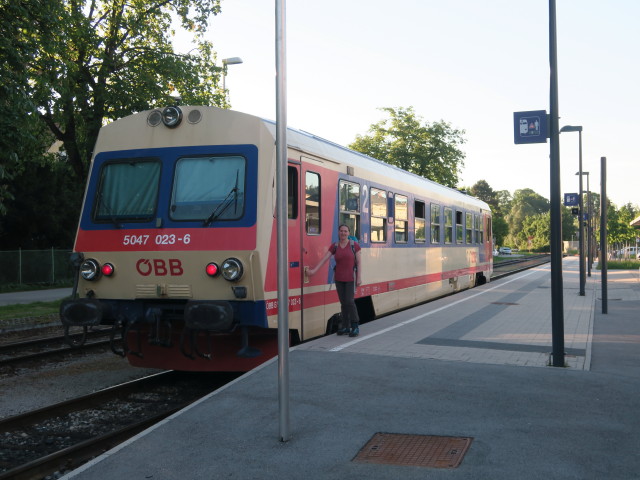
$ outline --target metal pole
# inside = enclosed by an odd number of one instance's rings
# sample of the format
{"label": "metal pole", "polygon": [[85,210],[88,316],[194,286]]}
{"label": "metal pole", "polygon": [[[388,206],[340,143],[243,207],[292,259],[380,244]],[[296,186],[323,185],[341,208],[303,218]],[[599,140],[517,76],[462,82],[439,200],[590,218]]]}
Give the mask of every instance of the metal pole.
{"label": "metal pole", "polygon": [[555,0],[549,0],[549,42],[550,64],[550,174],[551,254],[551,284],[552,306],[552,351],[554,367],[564,367],[564,329],[563,304],[562,253],[561,214],[559,131],[558,87],[557,66],[556,8]]}
{"label": "metal pole", "polygon": [[601,273],[602,295],[602,313],[607,315],[608,311],[607,273],[607,263],[608,259],[607,244],[607,231],[606,227],[607,223],[607,209],[606,186],[606,157],[601,157],[601,191],[600,208],[601,212],[600,221],[600,253]]}
{"label": "metal pole", "polygon": [[587,271],[588,277],[591,277],[591,270],[593,261],[592,246],[592,213],[591,196],[589,182],[589,172],[587,172],[587,204],[588,202],[587,211],[588,218],[587,221]]}
{"label": "metal pole", "polygon": [[585,284],[586,280],[585,275],[585,257],[584,253],[585,248],[584,235],[584,218],[583,195],[582,166],[582,129],[580,129],[579,132],[579,193],[579,230],[580,234],[579,241],[579,259],[580,263],[579,270],[579,296],[585,296]]}
{"label": "metal pole", "polygon": [[290,436],[289,411],[289,372],[288,363],[289,341],[288,308],[289,304],[288,295],[288,245],[287,228],[288,224],[287,193],[287,138],[286,73],[286,23],[285,0],[276,0],[275,10],[276,22],[276,164],[277,190],[277,248],[278,256],[277,260],[278,288],[278,369],[279,413],[279,429],[280,441],[284,442],[288,441]]}

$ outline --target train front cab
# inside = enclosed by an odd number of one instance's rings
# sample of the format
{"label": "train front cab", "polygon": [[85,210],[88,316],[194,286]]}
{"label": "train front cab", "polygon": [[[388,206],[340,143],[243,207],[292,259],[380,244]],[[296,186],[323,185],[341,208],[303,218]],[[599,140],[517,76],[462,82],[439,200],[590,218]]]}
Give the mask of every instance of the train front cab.
{"label": "train front cab", "polygon": [[[154,120],[157,110],[127,117],[102,128],[96,148],[76,238],[74,258],[78,272],[73,298],[61,305],[61,319],[67,330],[73,326],[113,325],[113,351],[124,356],[135,366],[187,370],[247,371],[277,354],[274,330],[267,328],[264,293],[264,277],[268,254],[267,243],[257,240],[270,236],[272,212],[263,206],[272,204],[270,183],[257,181],[273,174],[273,138],[260,119],[246,115],[207,107],[183,107],[185,121],[168,129]],[[212,171],[220,164],[228,165],[223,169]]]}

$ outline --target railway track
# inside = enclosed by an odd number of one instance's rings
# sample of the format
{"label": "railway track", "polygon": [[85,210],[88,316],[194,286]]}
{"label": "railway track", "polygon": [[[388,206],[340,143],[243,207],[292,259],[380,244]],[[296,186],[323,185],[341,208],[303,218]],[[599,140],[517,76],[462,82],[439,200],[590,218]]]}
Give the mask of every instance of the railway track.
{"label": "railway track", "polygon": [[39,480],[49,475],[73,469],[170,415],[235,378],[239,374],[198,374],[168,371],[153,375],[40,409],[0,420],[0,435],[2,442],[0,449],[0,480]]}
{"label": "railway track", "polygon": [[523,257],[518,257],[513,259],[505,260],[498,262],[494,262],[494,270],[491,279],[494,280],[511,275],[530,268],[550,262],[550,255],[546,254],[542,254],[538,255],[534,255]]}
{"label": "railway track", "polygon": [[85,337],[84,333],[71,336],[80,339],[82,336],[82,342],[78,341],[76,346],[69,346],[65,340],[65,335],[53,336],[9,343],[0,344],[0,372],[3,368],[10,367],[15,367],[22,364],[30,363],[36,361],[46,361],[51,358],[70,355],[81,354],[101,348],[106,348],[109,344],[109,337],[110,329],[102,329],[87,332]]}

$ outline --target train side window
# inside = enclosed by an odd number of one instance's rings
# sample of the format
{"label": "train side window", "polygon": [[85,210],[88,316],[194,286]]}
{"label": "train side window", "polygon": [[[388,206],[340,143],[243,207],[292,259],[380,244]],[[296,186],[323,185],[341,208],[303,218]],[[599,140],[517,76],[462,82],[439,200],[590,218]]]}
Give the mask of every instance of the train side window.
{"label": "train side window", "polygon": [[421,201],[416,200],[414,203],[414,220],[415,224],[414,227],[415,243],[426,243],[426,233],[425,228],[426,224],[425,211],[425,203]]}
{"label": "train side window", "polygon": [[386,242],[386,230],[387,208],[387,195],[386,191],[371,187],[370,193],[371,215],[370,221],[371,235],[370,233],[371,242],[382,243]]}
{"label": "train side window", "polygon": [[456,210],[456,243],[460,244],[463,243],[464,238],[463,235],[463,212],[459,211]]}
{"label": "train side window", "polygon": [[298,173],[296,168],[292,166],[288,166],[288,209],[288,219],[294,219],[298,218]]}
{"label": "train side window", "polygon": [[341,180],[339,183],[339,220],[340,224],[345,224],[349,226],[351,233],[351,235],[358,239],[360,238],[360,184]]}
{"label": "train side window", "polygon": [[445,244],[449,244],[453,243],[453,212],[451,208],[445,207],[444,212],[444,219],[445,229],[444,233],[445,239]]}
{"label": "train side window", "polygon": [[465,215],[466,241],[467,244],[473,244],[473,236],[474,222],[473,218],[474,218],[472,213],[466,213]]}
{"label": "train side window", "polygon": [[478,215],[474,215],[475,225],[474,230],[475,228],[475,238],[476,244],[482,244],[483,242],[482,233],[482,218],[480,214],[476,214]]}
{"label": "train side window", "polygon": [[407,243],[408,239],[408,200],[406,196],[395,194],[395,243]]}
{"label": "train side window", "polygon": [[306,233],[310,235],[319,235],[321,232],[321,200],[320,177],[317,173],[307,171],[305,175],[305,223]]}
{"label": "train side window", "polygon": [[487,242],[491,240],[492,240],[492,219],[491,217],[487,217],[487,221],[486,236],[483,236],[483,239],[487,238],[486,239]]}
{"label": "train side window", "polygon": [[431,204],[431,215],[430,219],[431,227],[431,243],[436,244],[440,243],[440,230],[441,228],[440,205],[436,204]]}

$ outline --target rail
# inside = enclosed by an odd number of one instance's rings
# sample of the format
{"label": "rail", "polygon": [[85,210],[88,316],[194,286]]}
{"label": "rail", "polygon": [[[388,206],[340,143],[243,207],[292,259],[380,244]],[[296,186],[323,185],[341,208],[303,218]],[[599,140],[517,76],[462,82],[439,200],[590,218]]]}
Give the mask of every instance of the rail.
{"label": "rail", "polygon": [[3,439],[3,445],[0,449],[4,471],[0,473],[0,480],[28,480],[39,479],[58,471],[73,469],[179,410],[210,392],[224,385],[239,375],[235,374],[198,375],[169,371],[156,374],[53,405],[8,418],[0,421],[0,433]]}

